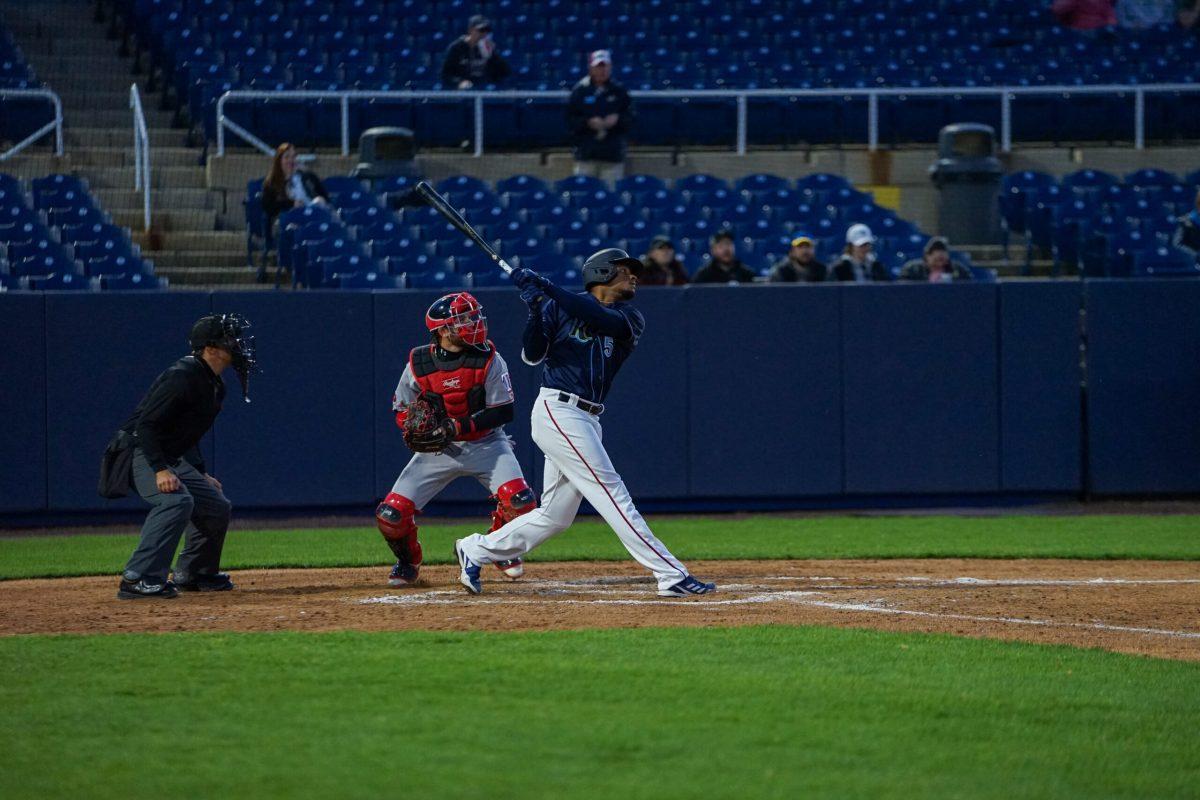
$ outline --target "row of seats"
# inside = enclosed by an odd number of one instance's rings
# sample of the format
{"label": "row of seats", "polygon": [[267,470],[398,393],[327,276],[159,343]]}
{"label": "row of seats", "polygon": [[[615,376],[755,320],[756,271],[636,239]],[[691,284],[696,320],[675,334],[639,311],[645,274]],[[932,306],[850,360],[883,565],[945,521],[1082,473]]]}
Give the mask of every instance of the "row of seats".
{"label": "row of seats", "polygon": [[[877,3],[767,0],[680,3],[578,2],[529,3],[507,0],[492,3],[368,0],[311,3],[300,0],[122,0],[127,14],[195,120],[204,120],[210,134],[216,97],[232,88],[330,90],[344,88],[368,90],[439,89],[441,57],[471,13],[486,12],[495,22],[497,40],[514,71],[503,88],[568,89],[583,72],[583,54],[603,46],[616,51],[615,75],[631,89],[892,87],[1194,82],[1197,39],[1171,27],[1093,37],[1058,27],[1041,0],[1022,0],[999,5],[978,0],[882,0]],[[1065,114],[1060,97],[1023,100],[1014,117],[1017,140],[1119,140],[1132,136],[1130,96],[1073,99]],[[847,104],[838,98],[753,101],[751,143],[862,141],[864,104]],[[632,139],[643,144],[731,144],[735,117],[732,102],[655,101],[638,104],[648,118],[636,124]],[[471,105],[396,104],[356,104],[351,113],[352,135],[377,124],[400,124],[416,128],[426,144],[452,146],[472,137]],[[928,141],[944,120],[999,123],[999,103],[963,99],[884,103],[884,141]],[[242,106],[238,120],[267,139],[311,137],[305,144],[335,144],[341,131],[335,105],[307,102],[292,110],[279,103]],[[485,137],[490,146],[559,146],[567,142],[560,105],[532,102],[503,104]],[[1200,131],[1198,114],[1172,114],[1187,98],[1150,95],[1149,137],[1187,137]]]}
{"label": "row of seats", "polygon": [[[670,236],[687,270],[694,272],[707,261],[709,237],[725,227],[734,231],[738,256],[760,276],[788,252],[791,239],[801,233],[817,241],[818,256],[832,260],[842,251],[847,227],[865,222],[876,232],[878,257],[896,273],[905,261],[918,257],[928,237],[912,223],[879,206],[840,176],[819,173],[794,180],[767,174],[749,175],[731,183],[707,174],[693,174],[669,183],[650,175],[631,175],[610,188],[596,178],[575,175],[550,185],[534,176],[515,175],[492,184],[470,176],[452,176],[435,185],[509,261],[541,271],[568,285],[576,280],[584,256],[605,246],[620,246],[639,256],[647,251],[654,235]],[[410,204],[413,179],[394,179],[373,188],[353,178],[334,176],[324,180],[331,199],[330,208],[315,206],[288,211],[278,221],[278,264],[292,273],[294,285],[336,287],[348,276],[361,273],[397,278],[406,286],[504,285],[492,261],[431,208]],[[275,242],[261,208],[261,179],[247,186],[248,258],[253,259],[256,241]]]}
{"label": "row of seats", "polygon": [[1200,186],[1200,169],[1181,177],[1160,169],[1140,169],[1121,178],[1105,171],[1085,169],[1064,176],[1061,181],[1044,172],[1026,171],[1007,175],[1002,184],[1000,207],[1005,231],[1025,237],[1028,263],[1035,247],[1052,254],[1056,270],[1063,269],[1091,276],[1194,276],[1200,273],[1194,256],[1171,245],[1179,217],[1195,209]]}
{"label": "row of seats", "polygon": [[0,290],[122,290],[166,288],[167,280],[155,276],[153,262],[142,258],[139,246],[133,243],[128,230],[114,225],[98,205],[85,180],[76,176],[57,174],[35,179],[26,184],[18,178],[0,172]]}
{"label": "row of seats", "polygon": [[[16,142],[21,141],[53,119],[53,106],[44,99],[7,97],[0,96],[0,143],[5,141]],[[0,89],[35,89],[43,87],[33,68],[0,18]]]}

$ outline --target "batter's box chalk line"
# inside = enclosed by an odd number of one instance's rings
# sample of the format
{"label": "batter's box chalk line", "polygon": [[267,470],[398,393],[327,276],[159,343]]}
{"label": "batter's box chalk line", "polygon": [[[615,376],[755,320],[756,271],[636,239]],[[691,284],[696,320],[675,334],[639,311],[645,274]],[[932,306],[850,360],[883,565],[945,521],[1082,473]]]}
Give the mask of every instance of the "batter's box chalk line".
{"label": "batter's box chalk line", "polygon": [[[399,593],[367,598],[347,598],[348,602],[364,605],[398,606],[465,605],[543,605],[548,604],[595,606],[672,606],[686,608],[714,608],[786,603],[835,611],[1053,628],[1083,629],[1200,640],[1200,632],[1183,631],[1095,622],[1088,623],[951,613],[898,608],[885,597],[851,603],[820,599],[829,592],[773,589],[752,584],[731,584],[720,587],[725,591],[755,591],[747,596],[680,599],[616,596],[626,594],[617,587],[648,583],[647,579],[600,579],[580,581],[522,581],[511,586],[533,589],[535,595],[500,594],[469,597],[458,591],[444,590]],[[928,587],[986,585],[1009,586],[1061,586],[1199,584],[1200,579],[1026,579],[1002,580],[967,578],[945,579],[912,576],[893,580],[900,583],[918,583]],[[786,577],[760,577],[764,581],[801,581],[818,579],[800,576]],[[822,577],[818,580],[848,580]],[[822,588],[867,588],[826,586]],[[578,598],[580,594],[597,596]]]}

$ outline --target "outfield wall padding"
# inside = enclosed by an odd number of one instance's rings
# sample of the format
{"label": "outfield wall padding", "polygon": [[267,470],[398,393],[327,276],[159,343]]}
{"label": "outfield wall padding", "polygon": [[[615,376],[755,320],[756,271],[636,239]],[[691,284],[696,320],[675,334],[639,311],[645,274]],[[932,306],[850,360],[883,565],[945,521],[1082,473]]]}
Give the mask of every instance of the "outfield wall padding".
{"label": "outfield wall padding", "polygon": [[[1200,281],[1142,281],[1038,282],[942,286],[782,286],[646,288],[637,301],[647,320],[646,334],[617,381],[604,416],[605,444],[635,497],[700,506],[743,497],[776,502],[879,496],[1046,493],[1195,493],[1200,486]],[[189,324],[208,311],[239,310],[254,322],[264,372],[253,380],[253,404],[243,404],[231,373],[227,406],[203,449],[239,508],[369,507],[387,492],[408,458],[392,418],[390,399],[410,348],[427,340],[423,314],[438,292],[150,293],[0,295],[4,431],[0,436],[0,513],[72,512],[144,507],[136,497],[113,504],[95,495],[96,472],[103,446],[160,370],[185,353]],[[510,289],[480,289],[494,339],[509,364],[517,397],[517,420],[508,428],[527,478],[540,489],[543,459],[530,440],[528,419],[541,371],[521,363],[519,342],[527,310]],[[486,493],[471,480],[460,480],[446,489],[445,501],[481,501]],[[1087,403],[1081,391],[1081,304],[1087,309]]]}

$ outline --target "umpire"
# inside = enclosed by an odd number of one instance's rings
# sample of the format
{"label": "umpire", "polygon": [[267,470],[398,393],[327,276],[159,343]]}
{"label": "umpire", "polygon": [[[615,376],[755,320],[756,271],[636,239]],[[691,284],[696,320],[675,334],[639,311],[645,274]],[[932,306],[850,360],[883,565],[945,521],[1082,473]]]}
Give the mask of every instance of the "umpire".
{"label": "umpire", "polygon": [[[131,484],[152,507],[142,527],[140,542],[125,566],[118,592],[119,599],[175,598],[179,590],[220,591],[233,589],[229,575],[218,571],[232,506],[217,479],[209,475],[198,446],[220,412],[226,391],[220,374],[231,365],[238,375],[246,403],[249,375],[257,369],[253,338],[245,335],[250,323],[237,314],[207,315],[196,322],[190,333],[191,354],[178,360],[158,377],[110,444],[102,468],[101,493],[107,496],[123,496]],[[166,580],[171,561],[185,528],[188,536],[174,568],[174,582]]]}

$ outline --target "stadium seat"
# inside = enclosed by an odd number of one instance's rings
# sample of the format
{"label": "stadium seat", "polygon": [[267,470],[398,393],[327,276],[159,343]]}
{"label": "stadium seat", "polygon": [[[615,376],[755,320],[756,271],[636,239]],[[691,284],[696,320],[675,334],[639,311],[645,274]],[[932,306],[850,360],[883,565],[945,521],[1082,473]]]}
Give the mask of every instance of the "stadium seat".
{"label": "stadium seat", "polygon": [[1124,183],[1131,186],[1145,188],[1149,187],[1158,188],[1174,187],[1179,183],[1179,179],[1171,173],[1160,169],[1145,168],[1129,173],[1124,177]]}
{"label": "stadium seat", "polygon": [[99,279],[100,289],[107,291],[159,290],[167,288],[167,279],[153,275],[135,271],[130,273],[101,275]]}
{"label": "stadium seat", "polygon": [[100,257],[84,262],[84,271],[87,276],[92,277],[109,275],[144,274],[149,274],[146,263],[139,258],[131,255],[114,254]]}
{"label": "stadium seat", "polygon": [[712,192],[719,189],[729,191],[729,186],[725,181],[708,174],[692,174],[676,180],[674,186],[677,191],[692,193],[699,192]]}
{"label": "stadium seat", "polygon": [[338,288],[345,289],[365,290],[384,289],[395,289],[404,288],[405,284],[404,277],[397,275],[391,275],[384,272],[372,271],[365,271],[355,273],[339,275]]}
{"label": "stadium seat", "polygon": [[75,272],[67,271],[68,272],[55,273],[28,278],[29,289],[43,291],[94,291],[99,288],[97,280],[85,277]]}
{"label": "stadium seat", "polygon": [[405,278],[408,288],[427,289],[446,289],[469,288],[466,276],[449,271],[439,271],[430,272],[406,273]]}
{"label": "stadium seat", "polygon": [[513,194],[521,195],[539,191],[544,192],[549,192],[550,188],[546,183],[539,178],[525,174],[519,174],[497,181],[495,187],[495,192],[499,195]]}

